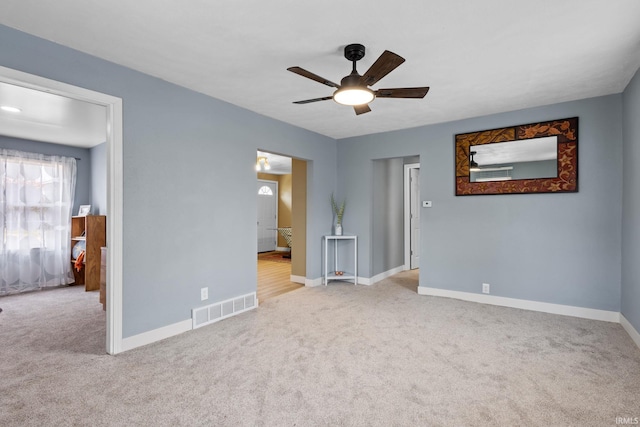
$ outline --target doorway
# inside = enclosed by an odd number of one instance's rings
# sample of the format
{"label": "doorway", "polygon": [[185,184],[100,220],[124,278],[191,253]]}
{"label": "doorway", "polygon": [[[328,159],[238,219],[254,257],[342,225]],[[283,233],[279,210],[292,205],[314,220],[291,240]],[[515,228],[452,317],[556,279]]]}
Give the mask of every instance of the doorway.
{"label": "doorway", "polygon": [[305,283],[306,243],[306,161],[291,158],[285,155],[262,151],[258,151],[256,164],[257,178],[257,293],[260,302],[301,287]]}
{"label": "doorway", "polygon": [[106,142],[107,162],[107,240],[108,244],[107,255],[109,261],[107,269],[106,347],[107,354],[116,354],[122,352],[122,278],[123,244],[122,240],[123,230],[123,142],[122,131],[123,127],[122,100],[119,98],[49,79],[0,66],[0,82],[39,91],[46,92],[81,101],[93,103],[105,107],[107,116]]}
{"label": "doorway", "polygon": [[405,243],[404,248],[405,270],[419,269],[420,249],[420,163],[404,164],[404,241]]}

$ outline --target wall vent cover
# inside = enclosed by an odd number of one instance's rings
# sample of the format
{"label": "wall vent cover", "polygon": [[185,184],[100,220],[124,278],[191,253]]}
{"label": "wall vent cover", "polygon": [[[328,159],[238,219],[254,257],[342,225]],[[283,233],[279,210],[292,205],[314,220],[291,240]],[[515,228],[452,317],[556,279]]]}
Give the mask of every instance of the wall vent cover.
{"label": "wall vent cover", "polygon": [[218,321],[241,313],[253,309],[257,307],[257,303],[256,292],[214,303],[209,305],[192,309],[192,315],[193,329],[208,325]]}

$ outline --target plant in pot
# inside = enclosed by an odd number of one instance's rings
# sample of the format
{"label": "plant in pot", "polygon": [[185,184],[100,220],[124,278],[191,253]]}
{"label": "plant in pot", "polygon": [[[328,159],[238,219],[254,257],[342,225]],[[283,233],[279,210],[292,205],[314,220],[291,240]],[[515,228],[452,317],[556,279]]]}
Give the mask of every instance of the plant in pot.
{"label": "plant in pot", "polygon": [[333,211],[335,215],[336,219],[336,224],[334,228],[334,235],[338,236],[342,236],[342,221],[344,213],[346,201],[345,199],[339,206],[335,199],[333,193],[332,193],[330,198]]}

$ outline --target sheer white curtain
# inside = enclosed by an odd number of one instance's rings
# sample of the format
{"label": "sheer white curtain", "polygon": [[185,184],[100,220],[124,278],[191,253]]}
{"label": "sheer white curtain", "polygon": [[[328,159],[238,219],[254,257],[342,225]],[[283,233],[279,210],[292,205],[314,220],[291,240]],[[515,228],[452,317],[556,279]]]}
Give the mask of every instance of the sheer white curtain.
{"label": "sheer white curtain", "polygon": [[76,183],[76,162],[74,158],[58,156],[49,156],[12,150],[0,149],[0,223],[2,227],[2,245],[0,249],[0,295],[4,295],[71,283],[73,279],[70,260],[70,220]]}

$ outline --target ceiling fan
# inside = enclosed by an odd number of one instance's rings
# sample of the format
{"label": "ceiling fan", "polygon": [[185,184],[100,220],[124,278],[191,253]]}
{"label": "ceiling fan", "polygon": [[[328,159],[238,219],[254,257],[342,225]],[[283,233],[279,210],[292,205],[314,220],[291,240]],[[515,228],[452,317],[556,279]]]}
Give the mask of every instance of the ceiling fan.
{"label": "ceiling fan", "polygon": [[297,66],[291,67],[287,70],[330,87],[338,88],[332,96],[311,99],[293,102],[297,104],[305,104],[332,99],[336,102],[345,105],[353,106],[357,116],[371,111],[368,104],[376,98],[424,98],[430,87],[396,88],[372,90],[367,86],[372,86],[404,62],[406,60],[393,52],[385,50],[381,55],[363,75],[359,75],[356,69],[356,62],[365,56],[365,47],[360,44],[349,44],[344,49],[344,57],[353,63],[352,72],[343,78],[340,85],[326,79]]}

